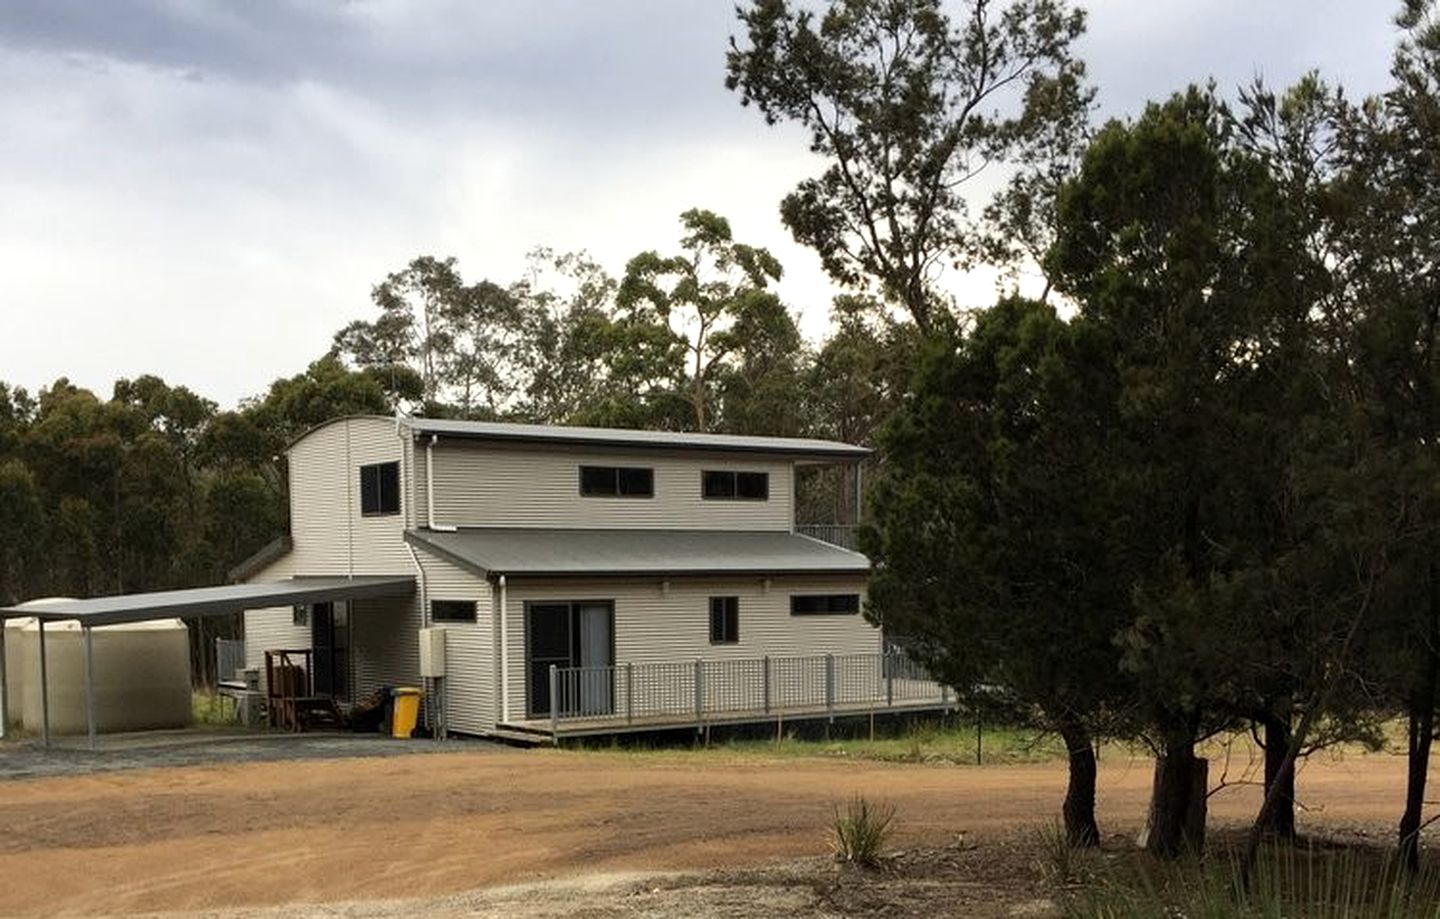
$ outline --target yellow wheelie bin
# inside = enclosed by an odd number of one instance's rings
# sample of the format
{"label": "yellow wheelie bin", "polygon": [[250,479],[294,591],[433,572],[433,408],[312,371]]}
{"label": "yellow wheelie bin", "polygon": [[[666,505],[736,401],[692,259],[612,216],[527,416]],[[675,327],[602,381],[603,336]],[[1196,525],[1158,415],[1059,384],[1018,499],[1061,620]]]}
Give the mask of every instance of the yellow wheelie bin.
{"label": "yellow wheelie bin", "polygon": [[405,739],[411,737],[417,725],[423,691],[416,687],[397,687],[391,690],[392,700],[392,737]]}

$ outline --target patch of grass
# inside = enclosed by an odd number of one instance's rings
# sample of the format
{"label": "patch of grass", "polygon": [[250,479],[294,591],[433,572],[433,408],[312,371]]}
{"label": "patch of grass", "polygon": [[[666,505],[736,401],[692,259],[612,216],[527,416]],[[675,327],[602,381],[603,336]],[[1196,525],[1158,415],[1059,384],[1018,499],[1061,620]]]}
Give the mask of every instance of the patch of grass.
{"label": "patch of grass", "polygon": [[1208,859],[1188,858],[1173,862],[1158,862],[1140,853],[1119,860],[1093,862],[1094,873],[1061,889],[1064,915],[1078,919],[1136,919],[1158,916],[1182,916],[1188,919],[1279,919],[1283,917],[1379,919],[1404,919],[1435,916],[1440,898],[1440,873],[1433,866],[1412,877],[1400,869],[1388,850],[1354,846],[1301,845],[1268,847],[1261,856],[1247,889],[1235,853],[1212,854]]}
{"label": "patch of grass", "polygon": [[214,691],[203,689],[194,689],[192,693],[192,723],[199,725],[224,725],[233,726],[234,718],[228,703]]}
{"label": "patch of grass", "polygon": [[[977,764],[975,725],[920,723],[891,736],[830,739],[807,738],[788,731],[779,739],[727,739],[704,747],[685,742],[664,743],[636,738],[602,740],[580,745],[576,748],[633,757],[685,759],[703,757],[750,761],[797,757],[814,757],[900,763],[915,763],[963,766]],[[1056,736],[1024,727],[985,726],[980,737],[981,763],[990,765],[1049,762],[1066,759],[1063,744]]]}
{"label": "patch of grass", "polygon": [[873,867],[879,863],[893,829],[895,807],[889,803],[872,804],[865,796],[856,794],[842,811],[839,805],[834,805],[831,826],[831,844],[837,860],[865,867]]}

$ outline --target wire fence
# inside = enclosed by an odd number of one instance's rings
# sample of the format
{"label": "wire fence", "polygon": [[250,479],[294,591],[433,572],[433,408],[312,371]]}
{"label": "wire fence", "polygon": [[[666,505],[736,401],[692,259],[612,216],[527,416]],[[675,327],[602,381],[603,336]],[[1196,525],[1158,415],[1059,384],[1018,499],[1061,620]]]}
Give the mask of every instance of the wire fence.
{"label": "wire fence", "polygon": [[550,667],[550,718],[552,722],[619,717],[628,722],[665,719],[702,722],[711,717],[749,713],[764,715],[799,711],[817,713],[931,703],[948,706],[956,699],[949,688],[933,680],[923,667],[898,652],[865,654],[768,657],[730,660],[625,664],[601,667]]}

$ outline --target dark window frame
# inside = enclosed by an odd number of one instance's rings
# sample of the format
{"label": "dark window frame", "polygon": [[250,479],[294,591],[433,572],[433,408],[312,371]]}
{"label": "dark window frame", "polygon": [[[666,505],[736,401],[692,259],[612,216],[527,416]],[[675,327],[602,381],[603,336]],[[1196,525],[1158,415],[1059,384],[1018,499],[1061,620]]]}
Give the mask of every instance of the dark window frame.
{"label": "dark window frame", "polygon": [[360,501],[361,516],[366,517],[394,516],[401,512],[400,499],[399,461],[390,461],[359,466]]}
{"label": "dark window frame", "polygon": [[[764,502],[769,500],[770,494],[769,482],[770,473],[766,471],[744,470],[701,470],[701,495],[703,500]],[[742,482],[750,483],[749,494],[743,493]],[[712,485],[720,486],[712,490]],[[758,482],[759,488],[754,487]]]}
{"label": "dark window frame", "polygon": [[795,616],[832,615],[857,615],[860,611],[860,595],[856,593],[838,593],[834,594],[793,594],[790,598],[790,615]]}
{"label": "dark window frame", "polygon": [[713,596],[709,598],[710,622],[710,645],[739,645],[739,597],[732,595],[727,596]]}
{"label": "dark window frame", "polygon": [[[655,498],[655,476],[653,467],[633,466],[610,466],[587,464],[582,464],[577,467],[578,490],[581,497],[591,498],[650,499]],[[595,490],[595,478],[608,474],[611,490]],[[634,479],[637,475],[643,477],[649,490],[637,490]],[[593,480],[587,483],[587,477]]]}
{"label": "dark window frame", "polygon": [[[431,599],[430,604],[430,619],[431,623],[454,624],[474,624],[478,622],[478,603],[473,600],[441,599]],[[463,607],[467,608],[464,614],[455,616],[438,614],[438,610],[442,605],[453,610],[454,608]]]}

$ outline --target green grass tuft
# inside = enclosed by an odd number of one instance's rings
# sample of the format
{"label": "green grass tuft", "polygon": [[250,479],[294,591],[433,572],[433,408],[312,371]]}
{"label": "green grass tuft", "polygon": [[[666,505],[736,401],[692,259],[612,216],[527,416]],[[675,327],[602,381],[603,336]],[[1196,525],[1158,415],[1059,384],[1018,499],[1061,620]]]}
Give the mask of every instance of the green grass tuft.
{"label": "green grass tuft", "polygon": [[862,795],[856,794],[842,811],[838,804],[834,806],[831,827],[831,844],[837,860],[865,867],[874,867],[879,863],[892,831],[896,808],[889,803],[873,804]]}

